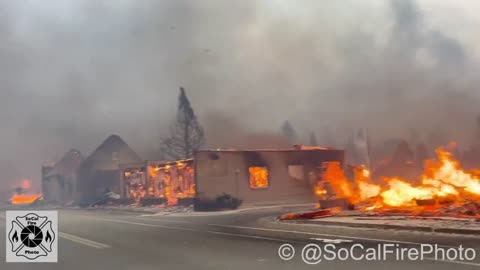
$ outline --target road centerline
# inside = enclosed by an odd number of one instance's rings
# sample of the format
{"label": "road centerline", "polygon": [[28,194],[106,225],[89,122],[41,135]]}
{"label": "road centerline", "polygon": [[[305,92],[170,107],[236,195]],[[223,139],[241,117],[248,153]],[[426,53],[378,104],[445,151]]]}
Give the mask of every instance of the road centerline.
{"label": "road centerline", "polygon": [[99,249],[111,248],[111,246],[101,243],[91,240],[63,232],[59,232],[59,236],[62,238],[81,244],[91,247]]}
{"label": "road centerline", "polygon": [[[255,239],[260,240],[266,240],[278,242],[290,242],[303,243],[305,242],[276,238],[266,237],[244,234],[230,233],[217,231],[205,230],[187,228],[179,227],[165,226],[167,225],[152,224],[126,221],[122,220],[106,219],[94,218],[98,220],[114,222],[140,226],[153,227],[164,228],[168,229],[188,231],[204,233],[221,235],[225,235],[239,237]],[[191,223],[194,224],[196,223]]]}

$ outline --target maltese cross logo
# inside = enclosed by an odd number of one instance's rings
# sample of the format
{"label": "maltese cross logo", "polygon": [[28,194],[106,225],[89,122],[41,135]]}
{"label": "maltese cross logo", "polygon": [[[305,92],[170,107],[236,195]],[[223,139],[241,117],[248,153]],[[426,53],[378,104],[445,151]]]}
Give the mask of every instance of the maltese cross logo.
{"label": "maltese cross logo", "polygon": [[7,262],[52,262],[57,260],[57,213],[53,211],[39,211],[35,212],[15,211],[7,211],[7,239],[10,243],[9,249],[7,249]]}

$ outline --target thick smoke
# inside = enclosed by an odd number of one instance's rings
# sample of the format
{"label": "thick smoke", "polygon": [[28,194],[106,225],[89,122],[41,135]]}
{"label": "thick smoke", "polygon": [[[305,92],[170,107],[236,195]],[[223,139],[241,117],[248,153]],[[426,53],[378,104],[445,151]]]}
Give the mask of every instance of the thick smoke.
{"label": "thick smoke", "polygon": [[[311,131],[316,132],[320,143],[343,147],[353,128],[366,127],[374,142],[381,143],[394,137],[436,145],[455,139],[465,148],[472,142],[478,111],[477,80],[474,71],[479,67],[474,54],[475,44],[443,29],[442,23],[430,23],[442,9],[426,9],[413,0],[380,1],[254,1],[206,1],[66,0],[24,1],[0,0],[0,119],[1,123],[0,156],[1,181],[11,187],[23,177],[39,180],[41,162],[58,160],[69,148],[77,148],[86,156],[111,133],[118,133],[141,155],[147,158],[155,156],[160,136],[167,132],[170,119],[174,116],[179,86],[184,86],[196,111],[207,130],[210,147],[261,147],[258,142],[265,141],[266,148],[284,144],[283,139],[273,139],[283,121],[289,119],[305,139]],[[462,36],[472,34],[478,26],[471,22],[462,26]]]}

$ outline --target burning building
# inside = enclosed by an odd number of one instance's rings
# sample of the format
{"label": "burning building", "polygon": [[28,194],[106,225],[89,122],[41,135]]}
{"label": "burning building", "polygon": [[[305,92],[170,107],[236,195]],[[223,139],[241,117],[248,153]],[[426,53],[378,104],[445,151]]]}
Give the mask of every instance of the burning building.
{"label": "burning building", "polygon": [[194,156],[195,164],[195,184],[196,196],[195,207],[199,209],[223,196],[227,195],[242,201],[243,204],[252,205],[288,203],[297,203],[316,202],[315,188],[322,173],[330,163],[334,163],[343,168],[345,160],[345,154],[343,150],[315,147],[296,147],[295,149],[277,150],[204,150],[196,152]]}
{"label": "burning building", "polygon": [[135,203],[150,204],[158,204],[165,203],[169,205],[175,205],[183,202],[187,203],[191,201],[195,194],[195,186],[193,164],[193,158],[188,160],[166,161],[147,161],[143,163],[122,165],[122,176],[121,197],[133,199]]}
{"label": "burning building", "polygon": [[56,164],[42,167],[42,187],[46,201],[53,203],[64,204],[68,202],[77,202],[83,205],[104,201],[106,194],[114,194],[119,197],[119,203],[156,204],[168,203],[168,205],[174,205],[178,203],[192,203],[195,192],[195,185],[193,169],[193,160],[161,161],[143,161],[118,135],[112,135],[105,140],[91,155],[84,159],[78,150],[71,150]]}

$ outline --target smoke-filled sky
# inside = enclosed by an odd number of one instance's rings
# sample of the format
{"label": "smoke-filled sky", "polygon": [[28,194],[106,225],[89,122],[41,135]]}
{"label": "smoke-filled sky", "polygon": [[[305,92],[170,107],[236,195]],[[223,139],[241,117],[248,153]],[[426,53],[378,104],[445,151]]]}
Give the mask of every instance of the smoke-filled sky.
{"label": "smoke-filled sky", "polygon": [[480,7],[479,1],[438,0],[343,0],[273,0],[269,1],[185,0],[42,0],[1,0],[0,5],[0,157],[1,183],[18,183],[23,176],[39,181],[41,163],[58,159],[71,148],[77,148],[86,156],[111,133],[120,134],[142,157],[151,154],[175,113],[179,86],[184,86],[208,136],[210,146],[233,146],[240,135],[275,133],[287,118],[306,139],[310,131],[317,132],[318,142],[341,145],[352,128],[367,127],[376,141],[400,137],[437,144],[454,139],[467,146],[471,141],[480,107],[480,92],[477,88],[480,50],[479,43],[480,19],[476,14]]}

